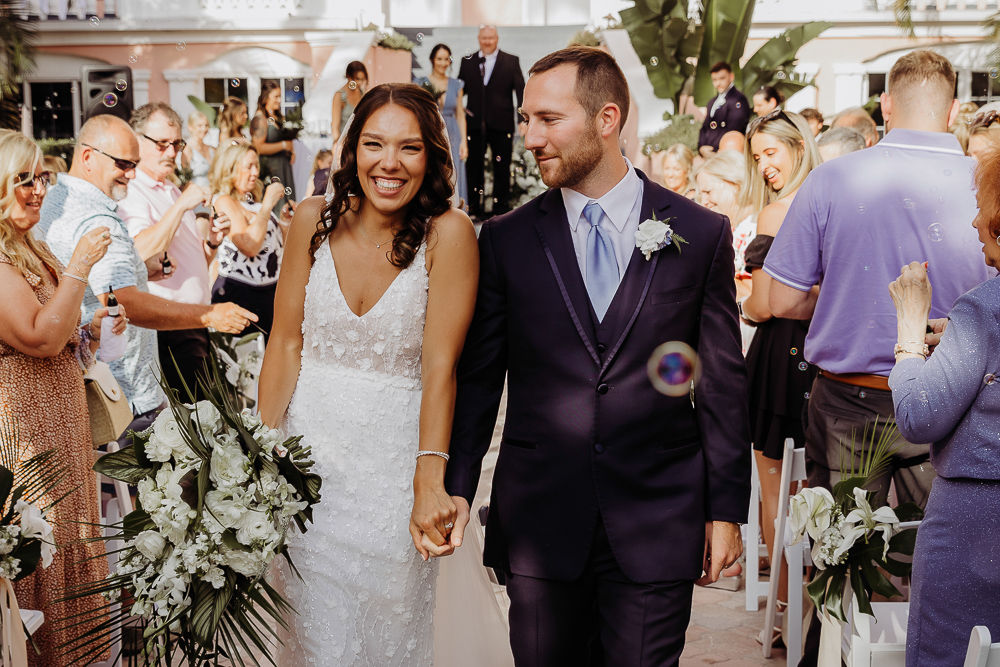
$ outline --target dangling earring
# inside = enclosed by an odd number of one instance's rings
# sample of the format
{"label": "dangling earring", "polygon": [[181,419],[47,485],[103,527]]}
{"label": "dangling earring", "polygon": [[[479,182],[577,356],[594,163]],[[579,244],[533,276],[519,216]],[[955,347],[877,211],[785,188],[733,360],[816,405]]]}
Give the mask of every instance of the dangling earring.
{"label": "dangling earring", "polygon": [[1000,245],[1000,236],[998,236],[996,240],[997,244]]}

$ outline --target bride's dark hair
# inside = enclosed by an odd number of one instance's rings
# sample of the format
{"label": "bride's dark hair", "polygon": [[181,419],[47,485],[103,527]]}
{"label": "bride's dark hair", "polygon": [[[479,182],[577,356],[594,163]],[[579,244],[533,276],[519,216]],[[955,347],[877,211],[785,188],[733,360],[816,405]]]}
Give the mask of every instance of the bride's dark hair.
{"label": "bride's dark hair", "polygon": [[363,201],[364,195],[358,174],[357,153],[360,136],[367,122],[376,111],[393,103],[412,112],[418,121],[427,157],[426,169],[423,181],[417,193],[406,206],[404,222],[394,235],[391,251],[387,252],[388,259],[395,266],[405,268],[412,262],[421,243],[425,240],[431,219],[448,211],[451,207],[450,198],[454,191],[451,180],[454,167],[437,103],[426,90],[414,84],[398,83],[386,83],[374,87],[364,95],[355,110],[354,119],[345,137],[341,157],[341,166],[332,177],[334,198],[323,208],[310,244],[310,256],[315,262],[315,252],[327,239],[342,216],[352,208],[351,196]]}

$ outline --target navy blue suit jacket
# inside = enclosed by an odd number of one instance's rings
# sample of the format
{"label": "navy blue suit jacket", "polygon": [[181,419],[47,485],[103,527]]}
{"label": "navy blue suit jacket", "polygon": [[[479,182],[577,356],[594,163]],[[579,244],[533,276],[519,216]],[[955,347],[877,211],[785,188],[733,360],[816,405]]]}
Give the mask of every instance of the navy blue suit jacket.
{"label": "navy blue suit jacket", "polygon": [[[508,389],[506,420],[495,473],[486,535],[485,564],[519,575],[563,581],[577,580],[585,568],[599,516],[623,573],[637,583],[695,579],[701,575],[706,519],[744,523],[748,513],[751,461],[747,403],[747,375],[741,348],[735,300],[732,236],[729,220],[651,182],[639,173],[645,183],[641,218],[669,219],[674,230],[688,242],[681,251],[669,245],[648,260],[635,248],[623,279],[603,322],[597,323],[574,250],[561,193],[553,189],[512,212],[485,222],[480,235],[481,273],[476,310],[459,366],[456,411],[445,484],[450,494],[473,499],[495,424],[506,377]],[[702,370],[693,405],[689,397],[673,398],[658,393],[647,378],[646,364],[655,348],[665,341],[685,341],[699,352]]]}
{"label": "navy blue suit jacket", "polygon": [[733,87],[727,94],[724,103],[716,112],[714,116],[710,114],[718,95],[711,99],[706,108],[706,117],[699,132],[699,147],[708,145],[718,152],[720,138],[727,132],[736,131],[746,134],[749,121],[752,114],[752,108],[747,99],[740,91]]}

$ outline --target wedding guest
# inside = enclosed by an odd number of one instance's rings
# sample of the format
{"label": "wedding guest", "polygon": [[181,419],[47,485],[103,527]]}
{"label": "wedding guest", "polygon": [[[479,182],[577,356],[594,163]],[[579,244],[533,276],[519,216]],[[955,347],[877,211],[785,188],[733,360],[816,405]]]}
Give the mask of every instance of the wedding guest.
{"label": "wedding guest", "polygon": [[190,168],[192,172],[191,182],[205,189],[209,188],[208,179],[208,173],[215,150],[212,146],[208,146],[203,142],[209,131],[209,122],[207,116],[198,110],[188,116],[187,124],[189,139],[181,154],[181,163],[183,168]]}
{"label": "wedding guest", "polygon": [[712,66],[710,73],[712,84],[718,94],[708,102],[706,117],[699,132],[699,154],[704,157],[720,150],[719,143],[722,136],[730,131],[745,132],[751,115],[751,107],[744,94],[734,87],[735,76],[730,65],[723,61]]}
{"label": "wedding guest", "polygon": [[495,25],[480,26],[478,37],[480,51],[462,59],[458,75],[468,96],[467,114],[472,120],[467,124],[468,138],[468,155],[473,157],[466,162],[466,167],[469,213],[475,219],[485,218],[484,159],[488,145],[494,157],[490,164],[493,177],[492,215],[499,215],[509,210],[510,177],[516,110],[520,108],[523,100],[524,78],[518,57],[498,49],[498,34]]}
{"label": "wedding guest", "polygon": [[[0,420],[7,428],[15,419],[23,437],[21,456],[25,459],[54,448],[67,477],[48,495],[39,498],[39,507],[51,504],[59,495],[69,494],[48,511],[58,548],[50,565],[13,584],[21,609],[44,609],[47,621],[32,635],[43,654],[37,657],[29,648],[29,664],[36,667],[61,667],[81,655],[65,655],[61,646],[89,628],[66,625],[75,616],[106,604],[98,597],[53,604],[67,588],[105,578],[109,571],[101,536],[96,479],[92,470],[93,450],[81,365],[90,366],[100,343],[102,321],[108,310],[101,307],[81,321],[82,286],[111,243],[109,227],[98,224],[80,238],[71,251],[66,267],[29,231],[38,223],[49,180],[43,169],[43,156],[34,141],[17,132],[0,136],[0,291],[4,296],[4,307],[0,309]],[[111,328],[117,335],[127,330],[124,307]]]}
{"label": "wedding guest", "polygon": [[990,111],[974,117],[969,125],[966,154],[978,160],[980,156],[989,146],[1000,138],[1000,115],[995,111]]}
{"label": "wedding guest", "polygon": [[[918,533],[913,561],[906,653],[907,667],[944,667],[960,663],[974,626],[986,625],[994,637],[1000,636],[1000,580],[991,554],[1000,530],[1000,459],[996,445],[996,422],[1000,409],[1000,389],[994,376],[1000,365],[1000,335],[996,315],[1000,308],[1000,278],[994,277],[958,298],[946,322],[935,322],[936,331],[947,325],[942,336],[927,336],[931,343],[941,340],[929,357],[924,335],[932,309],[932,281],[939,286],[937,263],[931,262],[929,268],[915,260],[903,268],[900,276],[889,287],[897,315],[896,361],[889,377],[898,428],[909,441],[931,442],[930,461],[937,472]],[[973,220],[987,265],[996,270],[1000,265],[1000,153],[994,145],[982,155],[975,176],[979,212]]]}
{"label": "wedding guest", "polygon": [[266,185],[276,181],[282,185],[282,196],[274,205],[274,214],[278,216],[286,203],[295,201],[294,178],[292,169],[295,159],[294,142],[283,138],[283,130],[284,118],[281,112],[281,89],[279,84],[270,80],[262,85],[256,112],[251,122],[250,129],[253,144],[260,158],[260,176]]}
{"label": "wedding guest", "polygon": [[149,271],[118,211],[118,203],[126,197],[130,183],[135,177],[140,154],[137,136],[127,123],[111,114],[91,117],[81,128],[70,169],[50,191],[42,206],[40,223],[46,226],[45,240],[59,261],[68,262],[81,238],[97,227],[109,227],[112,241],[106,255],[91,267],[82,306],[84,318],[92,318],[96,312],[107,304],[109,289],[113,289],[118,302],[126,307],[133,325],[129,329],[125,356],[108,364],[129,401],[135,418],[119,442],[128,445],[128,430],[142,431],[150,425],[165,401],[155,369],[157,362],[157,330],[189,329],[209,326],[222,331],[239,332],[256,316],[231,304],[206,305],[177,303],[149,293]]}
{"label": "wedding guest", "polygon": [[968,154],[968,147],[971,130],[971,125],[974,119],[979,113],[979,106],[973,102],[965,102],[960,105],[959,113],[955,120],[948,129],[959,141],[964,151]]}
{"label": "wedding guest", "polygon": [[66,160],[59,156],[45,156],[43,160],[44,169],[48,176],[49,181],[49,185],[55,185],[57,182],[57,175],[60,173],[66,173],[68,170]]}
{"label": "wedding guest", "polygon": [[745,146],[745,136],[742,132],[736,131],[728,131],[720,138],[718,152],[729,151],[734,151],[739,153],[743,153]]}
{"label": "wedding guest", "polygon": [[[747,352],[751,430],[761,490],[761,522],[763,535],[770,552],[774,543],[774,521],[777,511],[785,439],[792,438],[800,448],[805,442],[802,414],[816,369],[803,360],[803,351],[809,321],[779,317],[769,308],[768,299],[773,280],[762,269],[766,257],[806,177],[822,162],[809,126],[801,116],[778,109],[751,122],[748,132],[750,148],[745,156],[746,174],[745,192],[754,211],[759,211],[756,236],[746,249],[746,264],[752,274],[752,292],[740,305],[740,312],[748,323],[756,325],[757,331]],[[787,577],[781,577],[778,593],[779,609],[787,602]],[[781,636],[779,627],[770,638],[761,633],[759,641],[775,641]]]}
{"label": "wedding guest", "polygon": [[750,295],[751,287],[751,275],[745,266],[745,254],[746,248],[756,235],[757,216],[743,191],[746,175],[746,170],[743,156],[733,151],[721,151],[708,159],[695,174],[702,205],[712,210],[727,216],[733,228],[733,244],[735,252],[734,271],[736,282],[738,299],[743,299]]}
{"label": "wedding guest", "polygon": [[348,64],[345,74],[347,82],[334,96],[332,106],[331,127],[333,143],[336,144],[344,130],[346,125],[358,103],[367,90],[368,86],[368,72],[363,62],[353,61]]}
{"label": "wedding guest", "polygon": [[304,198],[308,198],[314,194],[320,195],[324,195],[326,191],[327,183],[329,179],[334,156],[332,151],[327,149],[322,149],[315,155],[306,192]]}
{"label": "wedding guest", "polygon": [[845,127],[853,129],[861,134],[865,140],[866,147],[870,147],[878,143],[879,139],[877,126],[875,122],[866,110],[860,107],[851,107],[839,112],[831,124],[831,128]]}
{"label": "wedding guest", "polygon": [[443,97],[439,101],[447,130],[457,178],[456,193],[460,201],[468,201],[467,179],[465,161],[469,154],[468,150],[466,116],[463,103],[464,83],[461,79],[451,78],[447,74],[453,60],[451,50],[446,44],[437,44],[432,49],[430,57],[433,68],[431,74],[415,82],[423,86],[429,84],[439,91],[443,91]]}
{"label": "wedding guest", "polygon": [[818,138],[822,130],[824,122],[824,118],[821,112],[814,108],[805,108],[798,113],[806,120],[813,134],[814,138]]}
{"label": "wedding guest", "polygon": [[846,154],[866,148],[865,138],[855,130],[845,127],[837,127],[829,130],[820,137],[817,142],[820,154],[824,162],[828,161]]}
{"label": "wedding guest", "polygon": [[286,202],[279,218],[272,213],[273,209],[285,195],[282,183],[273,182],[264,189],[259,179],[260,169],[257,152],[252,145],[232,143],[219,149],[210,174],[212,189],[212,205],[218,212],[227,216],[231,225],[219,251],[219,274],[212,291],[213,304],[231,300],[255,315],[254,320],[264,333],[265,341],[269,338],[273,319],[275,294],[283,249],[285,231],[291,219],[292,205]]}
{"label": "wedding guest", "polygon": [[762,86],[753,94],[753,111],[756,116],[760,117],[764,116],[780,106],[784,101],[783,95],[773,86]]}
{"label": "wedding guest", "polygon": [[218,146],[221,147],[225,141],[250,141],[246,127],[249,116],[246,103],[239,98],[230,96],[226,99],[220,112],[218,120],[219,132],[219,139]]}
{"label": "wedding guest", "polygon": [[[192,182],[182,193],[169,179],[178,151],[185,150],[181,136],[181,119],[172,108],[160,101],[140,106],[132,114],[131,125],[139,140],[139,164],[126,196],[119,204],[117,211],[134,241],[136,251],[144,261],[168,254],[174,269],[170,275],[148,284],[149,294],[177,303],[207,306],[211,303],[209,267],[221,242],[222,233],[210,231],[206,241],[198,227],[193,209],[206,203],[209,197],[208,190]],[[159,366],[168,385],[183,392],[182,380],[193,390],[197,389],[197,377],[208,357],[209,343],[208,329],[200,321],[197,326],[186,328],[159,328],[157,339]]]}
{"label": "wedding guest", "polygon": [[660,159],[662,178],[662,183],[667,189],[693,200],[697,192],[694,177],[694,170],[693,166],[694,154],[692,150],[683,144],[674,144],[662,153]]}
{"label": "wedding guest", "polygon": [[[935,282],[932,317],[943,317],[962,294],[994,275],[976,257],[978,248],[966,225],[977,215],[970,177],[975,161],[963,155],[956,138],[946,131],[959,108],[953,97],[956,73],[947,59],[929,50],[916,50],[898,59],[888,75],[888,89],[880,100],[888,128],[884,147],[847,154],[817,168],[800,189],[763,269],[772,277],[769,305],[778,316],[812,320],[805,344],[805,360],[821,369],[810,390],[806,452],[810,486],[830,488],[842,479],[841,463],[852,458],[852,448],[867,451],[859,435],[867,429],[877,442],[894,411],[888,376],[893,364],[892,349],[896,339],[895,311],[885,289],[903,265],[918,257],[930,262]],[[934,475],[925,440],[910,441],[899,438],[897,454],[874,488],[882,504],[893,480],[899,501],[925,505]]]}

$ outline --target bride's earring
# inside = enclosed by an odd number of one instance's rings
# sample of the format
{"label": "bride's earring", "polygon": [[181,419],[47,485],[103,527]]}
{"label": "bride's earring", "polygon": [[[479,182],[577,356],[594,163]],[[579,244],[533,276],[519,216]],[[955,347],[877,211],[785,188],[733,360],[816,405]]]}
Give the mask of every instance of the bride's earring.
{"label": "bride's earring", "polygon": [[999,234],[996,240],[997,244],[1000,245],[1000,236]]}

